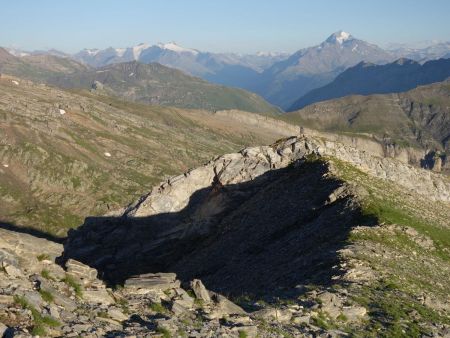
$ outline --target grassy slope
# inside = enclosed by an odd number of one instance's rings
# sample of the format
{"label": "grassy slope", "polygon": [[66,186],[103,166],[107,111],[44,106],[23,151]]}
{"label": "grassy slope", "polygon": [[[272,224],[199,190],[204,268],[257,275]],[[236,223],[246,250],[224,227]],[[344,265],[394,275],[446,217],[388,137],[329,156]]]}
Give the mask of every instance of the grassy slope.
{"label": "grassy slope", "polygon": [[[164,178],[196,166],[219,154],[236,151],[244,146],[270,143],[280,135],[227,121],[217,121],[214,115],[205,111],[185,110],[144,105],[126,102],[106,96],[101,96],[80,92],[69,92],[36,85],[13,85],[10,80],[0,80],[0,200],[0,221],[16,223],[23,226],[30,226],[61,235],[70,227],[78,226],[85,216],[103,214],[109,209],[122,207],[142,194]],[[66,110],[66,115],[60,115],[59,107]],[[107,157],[104,153],[110,153],[112,157]]]}
{"label": "grassy slope", "polygon": [[356,336],[414,337],[430,332],[431,323],[441,323],[450,324],[447,314],[434,303],[449,302],[450,286],[450,226],[447,222],[450,217],[450,207],[449,203],[433,202],[383,180],[372,177],[348,164],[335,159],[331,159],[338,172],[339,177],[361,188],[366,192],[360,195],[365,216],[376,217],[380,226],[363,226],[352,231],[348,240],[353,249],[351,254],[345,257],[349,266],[364,265],[374,271],[375,279],[369,283],[354,284],[350,286],[353,300],[369,310],[369,317],[360,327],[348,326],[345,331],[353,332]]}
{"label": "grassy slope", "polygon": [[53,79],[49,82],[67,88],[82,88],[89,89],[96,80],[105,86],[98,92],[106,92],[130,100],[147,103],[187,108],[213,110],[234,109],[267,114],[275,114],[280,111],[257,95],[244,90],[212,84],[199,78],[187,75],[180,71],[157,64],[142,64],[135,62],[110,65],[97,70],[88,70]]}

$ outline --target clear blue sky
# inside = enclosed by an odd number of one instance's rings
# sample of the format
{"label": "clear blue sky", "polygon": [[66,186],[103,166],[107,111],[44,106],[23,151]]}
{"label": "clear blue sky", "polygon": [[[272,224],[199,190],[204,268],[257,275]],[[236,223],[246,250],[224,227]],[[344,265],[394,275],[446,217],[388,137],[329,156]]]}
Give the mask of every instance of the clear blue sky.
{"label": "clear blue sky", "polygon": [[142,42],[152,43],[174,41],[181,45],[202,50],[224,52],[285,51],[292,52],[300,48],[318,44],[333,32],[342,29],[359,38],[382,45],[394,42],[412,42],[435,39],[450,40],[450,0],[304,0],[114,0],[1,0],[0,11],[0,46],[23,48],[27,50],[55,48],[72,53],[83,48],[127,47]]}

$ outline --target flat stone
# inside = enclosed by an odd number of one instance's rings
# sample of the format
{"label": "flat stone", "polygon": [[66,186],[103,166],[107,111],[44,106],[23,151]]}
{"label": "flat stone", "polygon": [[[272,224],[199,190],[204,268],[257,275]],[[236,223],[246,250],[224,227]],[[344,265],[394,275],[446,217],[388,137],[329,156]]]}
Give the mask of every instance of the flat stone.
{"label": "flat stone", "polygon": [[268,320],[274,320],[281,323],[289,323],[292,317],[292,313],[288,310],[272,308],[266,308],[252,313],[252,317]]}
{"label": "flat stone", "polygon": [[80,262],[73,259],[69,259],[66,263],[67,273],[75,277],[77,277],[83,280],[86,279],[84,280],[92,281],[97,279],[97,277],[98,273],[96,269],[90,267]]}
{"label": "flat stone", "polygon": [[365,316],[367,312],[366,308],[359,306],[354,306],[356,307],[343,308],[342,313],[346,316],[349,321],[356,321]]}
{"label": "flat stone", "polygon": [[14,303],[14,297],[10,295],[0,295],[0,304],[10,304]]}
{"label": "flat stone", "polygon": [[89,303],[109,305],[114,304],[114,300],[108,293],[105,289],[101,290],[87,290],[83,291],[83,297],[82,295],[83,300]]}
{"label": "flat stone", "polygon": [[134,276],[130,278],[125,281],[125,288],[137,288],[153,290],[161,290],[163,291],[169,289],[180,288],[180,281],[176,280],[176,274],[172,273],[157,273],[153,274],[146,274]]}
{"label": "flat stone", "polygon": [[109,309],[108,310],[108,315],[113,319],[120,322],[124,321],[128,319],[128,316],[126,315],[121,311],[117,309],[113,308]]}

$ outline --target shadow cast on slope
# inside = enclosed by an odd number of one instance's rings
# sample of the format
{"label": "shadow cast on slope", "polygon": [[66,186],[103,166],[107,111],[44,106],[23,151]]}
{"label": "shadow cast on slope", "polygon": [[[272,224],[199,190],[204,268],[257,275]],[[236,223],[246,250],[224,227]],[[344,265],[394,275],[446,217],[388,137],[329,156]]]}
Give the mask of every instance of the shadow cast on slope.
{"label": "shadow cast on slope", "polygon": [[59,237],[37,229],[29,227],[21,226],[9,222],[5,222],[1,220],[0,221],[0,229],[3,229],[14,232],[27,234],[40,238],[55,242],[61,244],[64,242],[65,238]]}
{"label": "shadow cast on slope", "polygon": [[217,180],[208,188],[199,190],[192,195],[187,206],[179,212],[159,214],[143,218],[107,217],[95,217],[87,218],[83,227],[70,231],[62,260],[74,258],[98,269],[101,277],[112,285],[122,283],[132,275],[153,272],[175,272],[184,283],[199,277],[210,290],[225,294],[238,296],[243,294],[260,295],[272,294],[304,284],[330,285],[333,276],[339,274],[339,250],[345,246],[350,229],[361,222],[362,216],[358,203],[350,193],[342,194],[337,199],[329,197],[345,183],[328,174],[328,163],[320,161],[308,162],[297,162],[284,169],[272,170],[248,182],[223,186]]}

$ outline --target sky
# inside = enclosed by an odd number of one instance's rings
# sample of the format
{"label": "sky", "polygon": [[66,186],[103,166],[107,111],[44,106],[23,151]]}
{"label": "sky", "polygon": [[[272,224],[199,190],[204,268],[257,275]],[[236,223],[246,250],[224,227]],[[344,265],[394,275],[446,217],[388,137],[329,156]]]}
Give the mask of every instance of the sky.
{"label": "sky", "polygon": [[414,43],[426,40],[437,40],[450,41],[450,0],[315,0],[311,1],[295,0],[52,0],[0,0],[0,46],[32,50],[53,48],[71,53],[87,48],[128,47],[143,42],[152,44],[173,41],[180,45],[205,51],[251,53],[258,51],[278,51],[293,52],[301,48],[319,44],[332,33],[342,29],[361,39],[384,46],[390,43]]}

